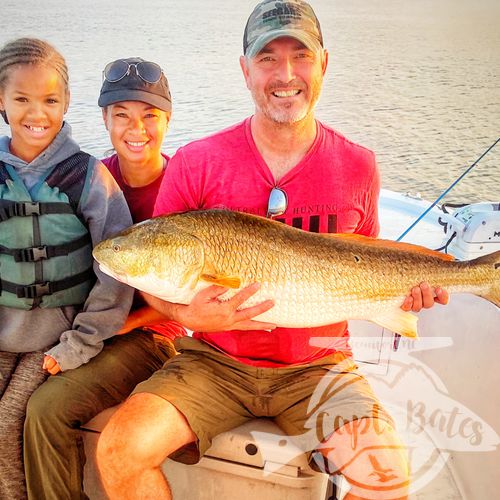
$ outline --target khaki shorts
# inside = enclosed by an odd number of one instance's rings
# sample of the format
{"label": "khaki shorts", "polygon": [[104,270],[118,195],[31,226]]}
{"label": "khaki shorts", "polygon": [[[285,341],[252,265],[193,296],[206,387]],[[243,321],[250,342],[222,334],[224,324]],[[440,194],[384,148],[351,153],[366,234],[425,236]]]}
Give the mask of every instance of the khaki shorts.
{"label": "khaki shorts", "polygon": [[251,366],[237,361],[225,355],[201,341],[188,337],[175,340],[175,345],[180,354],[167,361],[162,368],[136,387],[133,393],[150,393],[161,397],[173,404],[186,418],[197,439],[197,443],[183,448],[170,458],[186,463],[196,463],[209,447],[214,437],[257,417],[271,417],[288,435],[305,437],[307,443],[302,442],[301,447],[306,451],[312,451],[334,431],[346,423],[366,417],[380,418],[393,426],[393,420],[382,407],[364,377],[358,373],[356,365],[341,353],[334,354],[307,365],[297,365],[281,368],[264,368]]}

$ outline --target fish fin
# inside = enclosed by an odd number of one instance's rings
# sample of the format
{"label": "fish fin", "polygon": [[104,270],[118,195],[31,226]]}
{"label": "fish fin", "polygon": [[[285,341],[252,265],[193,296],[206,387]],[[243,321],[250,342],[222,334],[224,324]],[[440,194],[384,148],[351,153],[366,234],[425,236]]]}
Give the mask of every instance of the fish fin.
{"label": "fish fin", "polygon": [[445,261],[452,261],[456,259],[452,255],[446,254],[418,245],[407,243],[398,242],[391,240],[373,238],[357,234],[346,233],[338,234],[335,233],[331,234],[324,234],[324,236],[348,242],[352,241],[359,244],[363,244],[368,246],[394,249],[427,255],[439,258]]}
{"label": "fish fin", "polygon": [[411,338],[418,338],[417,329],[417,316],[409,312],[406,312],[398,307],[391,310],[380,314],[370,319],[373,322],[398,334]]}
{"label": "fish fin", "polygon": [[198,265],[192,265],[188,266],[181,279],[179,285],[180,288],[184,288],[186,286],[191,289],[194,289],[198,281],[198,274],[200,270]]}
{"label": "fish fin", "polygon": [[241,279],[236,276],[228,276],[217,274],[205,274],[200,274],[200,279],[214,284],[228,288],[232,288],[235,289],[240,288],[241,284]]}

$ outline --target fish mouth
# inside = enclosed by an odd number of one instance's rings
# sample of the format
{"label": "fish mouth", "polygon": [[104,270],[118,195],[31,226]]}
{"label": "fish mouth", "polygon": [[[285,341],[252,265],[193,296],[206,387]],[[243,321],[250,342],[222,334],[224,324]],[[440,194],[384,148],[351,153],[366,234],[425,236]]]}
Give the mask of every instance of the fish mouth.
{"label": "fish mouth", "polygon": [[99,264],[99,268],[104,274],[108,275],[121,282],[126,283],[127,283],[127,275],[124,273],[120,273],[116,271],[112,270],[104,264],[100,263]]}

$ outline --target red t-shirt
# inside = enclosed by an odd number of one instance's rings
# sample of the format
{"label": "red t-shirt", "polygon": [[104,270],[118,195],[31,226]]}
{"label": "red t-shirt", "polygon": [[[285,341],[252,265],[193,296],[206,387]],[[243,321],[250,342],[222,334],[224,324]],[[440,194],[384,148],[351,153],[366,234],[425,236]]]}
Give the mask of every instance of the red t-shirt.
{"label": "red t-shirt", "polygon": [[[119,166],[118,156],[116,154],[102,160],[117,182],[123,192],[131,213],[134,224],[135,223],[151,218],[153,211],[155,201],[166,169],[164,169],[162,174],[151,183],[145,186],[137,187],[128,186],[123,179]],[[185,329],[178,323],[171,321],[166,321],[161,323],[144,327],[144,329],[160,334],[170,339],[186,335]],[[136,294],[133,309],[146,305],[138,293]],[[165,160],[165,165],[168,165],[169,156],[162,154]]]}
{"label": "red t-shirt", "polygon": [[[377,206],[380,187],[380,179],[373,152],[352,142],[318,121],[315,141],[303,159],[276,183],[271,172],[256,147],[250,129],[251,117],[243,122],[207,138],[195,141],[179,149],[170,162],[157,198],[154,215],[190,210],[222,208],[265,216],[270,192],[276,186],[287,192],[288,206],[285,214],[277,219],[289,225],[311,231],[325,233],[357,233],[373,237],[378,235],[379,227]],[[337,351],[351,353],[348,341],[347,321],[331,325],[305,329],[277,328],[271,332],[263,331],[239,331],[208,333],[197,332],[193,335],[241,362],[257,366],[280,366],[308,363]],[[315,345],[314,337],[322,337],[321,341]]]}

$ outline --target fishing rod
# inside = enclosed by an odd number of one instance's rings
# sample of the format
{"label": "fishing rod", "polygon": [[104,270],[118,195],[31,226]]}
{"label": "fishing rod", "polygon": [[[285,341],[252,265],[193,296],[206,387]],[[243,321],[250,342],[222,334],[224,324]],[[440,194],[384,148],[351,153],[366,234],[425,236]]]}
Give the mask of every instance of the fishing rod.
{"label": "fishing rod", "polygon": [[[431,204],[409,227],[398,237],[396,241],[400,241],[405,236],[431,211],[443,197],[447,194],[478,164],[480,160],[490,152],[496,145],[500,140],[500,136],[492,145],[488,147],[472,165],[468,167],[466,171],[460,176]],[[393,351],[397,351],[399,346],[401,335],[396,333],[393,340]]]}
{"label": "fishing rod", "polygon": [[448,187],[410,226],[398,237],[396,241],[400,241],[432,210],[442,198],[448,194],[479,162],[482,158],[488,154],[496,145],[500,140],[500,136],[492,145],[488,147],[474,163]]}

